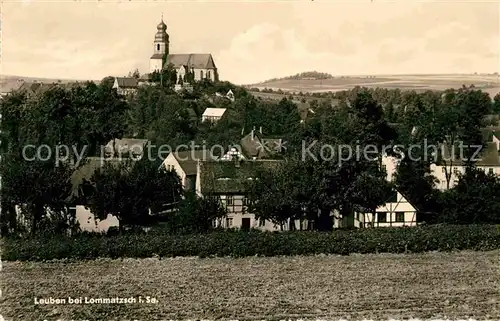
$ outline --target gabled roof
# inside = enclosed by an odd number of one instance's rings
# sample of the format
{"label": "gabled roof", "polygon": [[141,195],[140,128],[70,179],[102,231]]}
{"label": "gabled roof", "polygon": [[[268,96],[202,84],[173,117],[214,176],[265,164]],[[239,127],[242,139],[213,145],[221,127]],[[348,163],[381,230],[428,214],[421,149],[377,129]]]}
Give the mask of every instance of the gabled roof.
{"label": "gabled roof", "polygon": [[103,168],[106,163],[110,163],[114,166],[118,166],[121,164],[133,166],[135,162],[130,160],[131,159],[114,158],[88,157],[88,158],[84,160],[84,164],[82,165],[74,171],[70,179],[72,186],[72,193],[71,197],[76,197],[81,196],[80,184],[82,184],[84,180],[89,180],[96,171]]}
{"label": "gabled roof", "polygon": [[254,158],[259,159],[266,158],[279,153],[282,151],[283,143],[283,139],[279,138],[263,137],[260,132],[252,131],[250,133],[243,137],[240,141],[241,148],[244,155],[250,159]]}
{"label": "gabled roof", "polygon": [[212,161],[200,162],[200,177],[201,193],[204,194],[210,193],[221,194],[244,193],[246,183],[257,176],[258,171],[276,169],[284,161],[270,160],[256,160],[254,161]]}
{"label": "gabled roof", "polygon": [[120,88],[137,88],[138,86],[138,81],[136,78],[130,77],[115,77],[115,79],[117,83]]}
{"label": "gabled roof", "polygon": [[35,82],[31,83],[27,82],[24,82],[19,88],[19,90],[26,90],[27,92],[34,93],[40,91],[42,91],[47,90],[57,85],[58,84],[50,83],[45,83]]}
{"label": "gabled roof", "polygon": [[121,153],[129,153],[129,152],[141,154],[144,152],[144,148],[148,141],[147,139],[124,138],[120,139],[115,139],[108,142],[104,149],[108,152],[113,152],[113,142],[115,147],[114,151],[116,154]]}
{"label": "gabled roof", "polygon": [[[388,211],[397,212],[398,210],[398,205],[402,203],[407,203],[412,207],[414,211],[418,211],[417,207],[414,206],[407,197],[396,188],[393,188],[390,194],[386,200],[385,199],[386,204],[378,207],[376,212],[384,211]],[[407,209],[402,209],[399,211],[407,211]]]}
{"label": "gabled roof", "polygon": [[203,69],[216,69],[216,67],[211,54],[200,54],[191,53],[187,54],[169,54],[166,62],[164,68],[171,64],[176,68],[183,66],[187,66],[188,68]]}
{"label": "gabled roof", "polygon": [[257,134],[254,132],[250,132],[250,133],[243,137],[240,141],[243,153],[249,158],[261,158],[266,156],[266,152],[263,147],[263,145]]}
{"label": "gabled roof", "polygon": [[[476,166],[500,166],[500,157],[499,152],[497,146],[495,142],[488,142],[484,144],[481,154],[475,156],[475,158],[479,158],[480,160],[476,162]],[[456,157],[450,157],[452,149],[445,145],[441,145],[443,146],[438,150],[449,166],[451,160],[453,166],[462,166],[466,164],[460,159],[460,150],[458,146],[455,149]]]}
{"label": "gabled roof", "polygon": [[172,153],[186,175],[196,175],[197,171],[197,165],[198,161],[210,161],[216,159],[216,156],[211,154],[210,150],[203,149],[205,150],[193,150],[177,151]]}
{"label": "gabled roof", "polygon": [[0,80],[0,93],[4,94],[9,93],[12,91],[18,90],[23,85],[23,81],[17,80],[18,81]]}
{"label": "gabled roof", "polygon": [[222,117],[226,110],[226,108],[214,108],[208,107],[210,108],[206,108],[203,114],[203,116],[208,117]]}

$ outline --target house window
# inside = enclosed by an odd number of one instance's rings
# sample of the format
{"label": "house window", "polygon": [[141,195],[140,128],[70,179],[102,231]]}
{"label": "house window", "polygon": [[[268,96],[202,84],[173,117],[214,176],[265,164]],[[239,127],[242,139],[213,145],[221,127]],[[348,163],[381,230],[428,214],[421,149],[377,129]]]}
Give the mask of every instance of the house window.
{"label": "house window", "polygon": [[226,218],[226,227],[229,228],[233,226],[233,218]]}
{"label": "house window", "polygon": [[404,212],[396,212],[395,222],[396,221],[398,223],[404,222]]}
{"label": "house window", "polygon": [[489,168],[489,174],[494,174],[493,168]]}
{"label": "house window", "polygon": [[259,218],[259,227],[264,227],[265,225],[265,220],[261,218],[260,220]]}
{"label": "house window", "polygon": [[385,212],[380,212],[380,214],[379,212],[377,216],[378,218],[378,223],[386,223],[387,221],[387,213]]}
{"label": "house window", "polygon": [[445,173],[446,172],[446,168],[444,167],[442,167],[442,172]]}
{"label": "house window", "polygon": [[234,203],[233,196],[227,196],[227,205],[232,206]]}

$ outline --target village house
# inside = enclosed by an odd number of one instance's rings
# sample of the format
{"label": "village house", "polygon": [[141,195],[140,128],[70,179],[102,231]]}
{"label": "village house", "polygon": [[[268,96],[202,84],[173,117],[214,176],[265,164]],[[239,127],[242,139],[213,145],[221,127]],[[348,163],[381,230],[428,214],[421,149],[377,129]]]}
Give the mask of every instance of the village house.
{"label": "village house", "polygon": [[208,150],[186,150],[184,151],[174,151],[167,156],[163,162],[166,170],[172,171],[176,172],[180,179],[182,185],[185,190],[194,191],[197,181],[197,161],[202,161],[213,160],[217,158]]}
{"label": "village house", "polygon": [[337,212],[333,214],[334,218],[334,228],[353,227],[359,228],[378,227],[402,227],[417,226],[417,208],[411,204],[409,200],[396,189],[393,189],[389,197],[385,200],[385,204],[378,207],[374,213],[368,213],[356,212],[349,216],[345,217],[341,217]]}
{"label": "village house", "polygon": [[[436,178],[436,188],[440,190],[445,190],[449,188],[453,188],[456,184],[460,174],[464,174],[466,168],[464,163],[460,158],[460,152],[458,144],[454,150],[457,156],[451,157],[453,149],[443,144],[437,152],[441,154],[441,158],[437,162],[430,165],[431,174]],[[481,152],[475,157],[479,159],[475,164],[476,168],[485,172],[497,175],[500,175],[500,127],[489,127],[481,129],[483,140],[485,143]],[[447,174],[449,179],[449,187],[448,185]]]}
{"label": "village house", "polygon": [[247,206],[246,189],[245,183],[254,179],[258,170],[262,170],[276,168],[282,162],[275,160],[226,161],[216,160],[210,161],[201,161],[197,162],[197,168],[196,191],[199,196],[214,196],[219,198],[227,210],[227,217],[214,223],[215,227],[247,229],[253,228],[262,230],[271,231],[290,230],[290,224],[294,224],[297,229],[300,221],[287,222],[282,226],[277,225],[267,220],[260,220],[256,219],[254,214],[250,213]]}
{"label": "village house", "polygon": [[209,107],[208,109],[207,107],[202,115],[202,122],[210,121],[211,122],[216,122],[220,120],[223,116],[226,111],[226,109],[224,108],[211,108]]}
{"label": "village house", "polygon": [[135,78],[131,77],[115,77],[114,81],[113,86],[112,88],[116,89],[119,94],[127,96],[131,95],[137,92],[137,91],[139,84],[139,80]]}
{"label": "village house", "polygon": [[225,154],[222,158],[224,160],[231,160],[236,157],[240,159],[254,160],[259,159],[279,158],[285,147],[285,143],[282,138],[277,138],[267,137],[263,135],[262,125],[257,133],[254,126],[254,128],[240,140],[239,145],[230,146]]}
{"label": "village house", "polygon": [[[68,200],[74,204],[70,209],[73,213],[79,226],[82,231],[91,232],[106,232],[111,227],[119,227],[119,222],[116,216],[109,214],[107,215],[106,219],[102,220],[97,219],[87,206],[89,205],[83,196],[84,194],[84,188],[81,184],[86,180],[90,180],[92,176],[96,171],[101,170],[106,163],[111,163],[114,167],[126,161],[124,158],[88,157],[82,166],[75,171],[71,177],[72,193]],[[133,165],[134,161],[128,164]]]}
{"label": "village house", "polygon": [[171,54],[169,51],[169,36],[166,31],[167,27],[162,18],[161,22],[157,26],[157,30],[153,44],[153,54],[150,58],[150,72],[160,71],[166,68],[171,64],[176,71],[178,76],[186,80],[185,76],[188,72],[193,74],[194,80],[198,81],[204,79],[208,79],[212,81],[218,81],[219,77],[217,68],[214,62],[212,55],[208,53],[189,53]]}

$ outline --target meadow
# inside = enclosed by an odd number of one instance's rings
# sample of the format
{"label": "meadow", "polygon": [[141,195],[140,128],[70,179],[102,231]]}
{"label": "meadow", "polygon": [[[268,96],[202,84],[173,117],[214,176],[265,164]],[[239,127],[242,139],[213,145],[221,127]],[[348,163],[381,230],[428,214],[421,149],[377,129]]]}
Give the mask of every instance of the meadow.
{"label": "meadow", "polygon": [[329,79],[318,80],[310,79],[295,80],[297,79],[276,80],[252,85],[248,86],[261,89],[267,88],[274,89],[281,89],[285,91],[320,92],[349,90],[357,86],[372,88],[379,87],[381,88],[394,89],[423,91],[428,90],[443,90],[451,88],[459,88],[463,85],[469,86],[472,85],[485,90],[494,95],[500,91],[500,84],[498,76],[488,75],[388,75],[386,76],[368,76],[364,77],[356,76],[336,77]]}
{"label": "meadow", "polygon": [[[197,258],[100,259],[91,261],[4,262],[2,274],[2,298],[0,308],[6,320],[54,320],[58,319],[97,320],[170,320],[202,319],[243,320],[315,319],[320,318],[331,320],[341,318],[364,319],[412,318],[429,319],[499,319],[500,278],[498,272],[500,264],[500,250],[485,252],[434,252],[418,254],[370,254],[343,256],[327,255],[278,257],[216,258],[201,259]],[[114,296],[156,299],[158,303],[34,305],[34,298],[61,298],[74,297],[101,298]]]}

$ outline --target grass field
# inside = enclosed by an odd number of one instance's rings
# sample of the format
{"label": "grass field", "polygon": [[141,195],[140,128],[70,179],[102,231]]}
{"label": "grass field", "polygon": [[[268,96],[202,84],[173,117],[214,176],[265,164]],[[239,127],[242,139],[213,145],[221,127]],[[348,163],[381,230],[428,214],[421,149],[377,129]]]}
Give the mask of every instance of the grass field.
{"label": "grass field", "polygon": [[[2,296],[0,309],[6,320],[55,320],[59,319],[128,320],[135,318],[140,320],[201,319],[277,320],[286,318],[327,319],[351,318],[356,319],[421,318],[465,319],[469,317],[479,320],[500,318],[499,302],[500,294],[500,251],[483,252],[430,253],[407,255],[380,254],[376,255],[289,257],[231,259],[227,258],[205,259],[194,258],[102,260],[71,263],[54,262],[42,263],[4,262],[2,273]],[[150,296],[157,299],[158,303],[127,304],[35,305],[34,298],[66,298],[73,297],[143,297]]]}
{"label": "grass field", "polygon": [[389,76],[366,77],[336,77],[331,79],[317,80],[306,79],[300,80],[276,80],[253,85],[249,86],[261,89],[267,88],[276,89],[281,89],[285,91],[319,92],[348,90],[358,86],[374,88],[378,87],[382,88],[393,89],[425,91],[426,90],[442,90],[452,88],[458,88],[464,85],[474,85],[479,88],[488,90],[494,93],[500,92],[500,84],[498,76],[486,75],[387,75]]}

